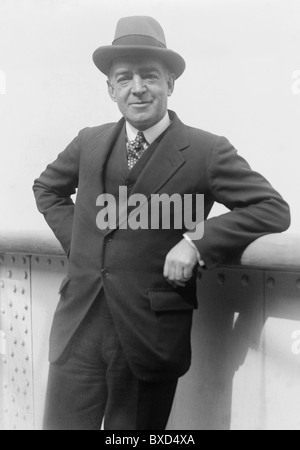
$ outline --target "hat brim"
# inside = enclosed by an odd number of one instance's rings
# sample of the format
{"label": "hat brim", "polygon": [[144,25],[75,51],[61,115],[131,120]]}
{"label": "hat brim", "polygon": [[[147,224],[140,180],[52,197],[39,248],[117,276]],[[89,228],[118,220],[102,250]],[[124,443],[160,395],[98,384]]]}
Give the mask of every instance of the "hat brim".
{"label": "hat brim", "polygon": [[186,66],[184,59],[177,53],[168,49],[150,46],[130,45],[111,45],[109,46],[103,46],[98,48],[93,55],[93,60],[98,69],[103,73],[108,76],[113,61],[117,58],[127,56],[138,56],[155,57],[163,62],[172,73],[174,73],[176,79],[180,77],[184,71]]}

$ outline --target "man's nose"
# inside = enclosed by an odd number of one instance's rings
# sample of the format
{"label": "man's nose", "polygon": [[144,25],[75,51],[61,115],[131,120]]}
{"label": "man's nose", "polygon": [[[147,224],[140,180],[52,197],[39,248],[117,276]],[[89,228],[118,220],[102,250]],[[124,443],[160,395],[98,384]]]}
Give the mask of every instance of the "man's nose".
{"label": "man's nose", "polygon": [[141,95],[145,92],[147,88],[145,82],[141,76],[137,75],[133,77],[132,81],[132,85],[131,90],[133,94],[137,95]]}

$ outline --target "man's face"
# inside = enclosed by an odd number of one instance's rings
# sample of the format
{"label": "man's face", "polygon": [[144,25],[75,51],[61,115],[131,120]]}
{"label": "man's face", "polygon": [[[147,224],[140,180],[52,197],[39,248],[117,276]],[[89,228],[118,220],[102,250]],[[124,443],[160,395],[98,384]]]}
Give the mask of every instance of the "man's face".
{"label": "man's face", "polygon": [[138,57],[128,57],[115,60],[111,68],[108,84],[109,93],[113,101],[117,102],[120,111],[126,120],[135,128],[142,131],[147,129],[159,122],[163,118],[167,111],[168,97],[172,94],[174,87],[174,75],[169,73],[161,62],[154,58]]}

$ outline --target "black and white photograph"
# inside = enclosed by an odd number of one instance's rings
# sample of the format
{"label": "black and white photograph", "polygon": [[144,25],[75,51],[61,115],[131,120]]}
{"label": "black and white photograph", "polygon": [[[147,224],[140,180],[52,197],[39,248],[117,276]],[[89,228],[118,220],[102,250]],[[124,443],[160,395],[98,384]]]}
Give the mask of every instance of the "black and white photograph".
{"label": "black and white photograph", "polygon": [[162,445],[200,445],[198,431],[300,431],[300,209],[298,199],[300,185],[300,0],[0,0],[0,431],[101,431],[101,444],[140,447]]}

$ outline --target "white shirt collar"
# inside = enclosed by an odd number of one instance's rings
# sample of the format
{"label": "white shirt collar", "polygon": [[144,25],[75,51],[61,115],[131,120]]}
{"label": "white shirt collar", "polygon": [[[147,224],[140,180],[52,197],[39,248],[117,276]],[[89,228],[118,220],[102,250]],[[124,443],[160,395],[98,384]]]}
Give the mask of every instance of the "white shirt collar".
{"label": "white shirt collar", "polygon": [[[143,132],[146,140],[149,144],[151,144],[168,128],[171,123],[171,122],[168,111],[167,110],[166,114],[161,121],[156,124]],[[134,140],[139,130],[133,127],[130,123],[126,121],[126,131],[129,142],[130,141]]]}

